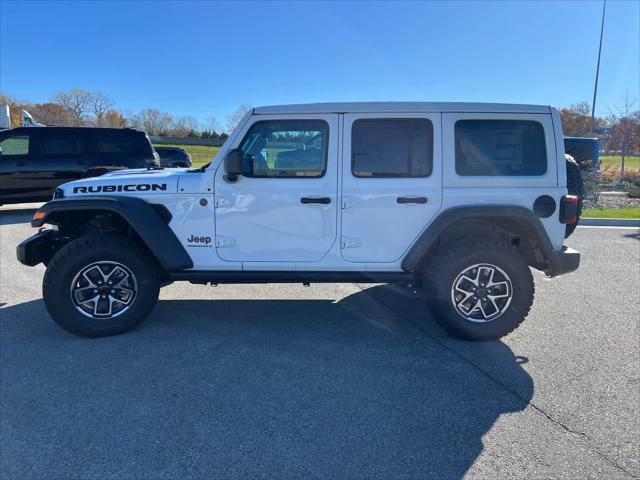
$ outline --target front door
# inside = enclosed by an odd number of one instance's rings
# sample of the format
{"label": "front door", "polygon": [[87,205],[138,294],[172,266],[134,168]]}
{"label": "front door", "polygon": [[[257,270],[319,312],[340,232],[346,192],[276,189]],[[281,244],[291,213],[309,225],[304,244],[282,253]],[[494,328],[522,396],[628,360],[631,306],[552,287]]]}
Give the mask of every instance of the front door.
{"label": "front door", "polygon": [[349,262],[388,263],[400,261],[408,249],[435,216],[441,207],[442,193],[441,149],[440,144],[441,114],[416,114],[388,113],[384,114],[349,114],[344,116],[342,227],[341,249],[343,258]]}
{"label": "front door", "polygon": [[[244,173],[234,181],[224,178],[223,165],[218,168],[215,179],[216,225],[216,250],[222,260],[249,262],[316,262],[321,260],[331,248],[337,238],[338,180],[338,114],[327,115],[255,116],[239,136],[245,164]],[[244,265],[248,269],[261,267],[254,265]]]}

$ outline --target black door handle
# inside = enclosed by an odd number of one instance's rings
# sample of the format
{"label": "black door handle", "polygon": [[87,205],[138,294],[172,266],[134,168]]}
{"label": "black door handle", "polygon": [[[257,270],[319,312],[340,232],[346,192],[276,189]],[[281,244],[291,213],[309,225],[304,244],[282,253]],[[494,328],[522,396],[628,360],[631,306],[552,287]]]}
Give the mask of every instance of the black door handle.
{"label": "black door handle", "polygon": [[330,204],[332,200],[328,197],[314,197],[316,198],[308,197],[302,197],[300,200],[302,204]]}
{"label": "black door handle", "polygon": [[396,201],[397,201],[398,204],[426,204],[427,202],[427,198],[425,197],[397,197]]}
{"label": "black door handle", "polygon": [[23,161],[17,161],[16,164],[18,166],[24,166],[27,164]]}

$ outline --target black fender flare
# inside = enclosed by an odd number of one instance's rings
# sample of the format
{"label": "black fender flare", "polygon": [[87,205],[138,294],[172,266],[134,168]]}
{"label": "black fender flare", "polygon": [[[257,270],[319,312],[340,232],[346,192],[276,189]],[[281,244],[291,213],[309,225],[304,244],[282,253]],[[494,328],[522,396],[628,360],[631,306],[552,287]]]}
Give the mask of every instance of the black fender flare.
{"label": "black fender flare", "polygon": [[505,205],[485,205],[483,206],[467,206],[450,208],[441,213],[437,217],[417,239],[404,257],[401,265],[403,270],[409,272],[416,272],[431,248],[436,245],[443,233],[457,222],[470,220],[485,221],[490,223],[505,224],[511,226],[510,230],[519,235],[535,242],[542,256],[542,263],[550,264],[554,262],[555,252],[550,240],[542,223],[532,210],[521,206]]}
{"label": "black fender flare", "polygon": [[192,268],[193,264],[192,260],[169,226],[166,216],[171,214],[164,207],[164,219],[162,207],[158,209],[141,198],[122,196],[93,196],[95,197],[69,198],[55,199],[43,205],[36,213],[31,223],[32,227],[39,227],[46,223],[55,224],[60,213],[64,213],[96,210],[113,212],[122,217],[141,239],[163,268],[168,271],[175,271]]}

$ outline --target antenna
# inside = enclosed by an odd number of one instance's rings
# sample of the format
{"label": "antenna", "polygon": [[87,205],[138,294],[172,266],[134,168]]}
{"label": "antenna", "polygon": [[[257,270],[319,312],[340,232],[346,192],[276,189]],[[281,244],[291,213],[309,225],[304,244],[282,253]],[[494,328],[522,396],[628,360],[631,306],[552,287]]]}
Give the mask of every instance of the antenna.
{"label": "antenna", "polygon": [[594,132],[594,122],[596,101],[599,73],[600,64],[602,47],[603,37],[603,33],[605,17],[606,4],[606,0],[603,0],[603,6],[601,23],[601,27],[599,47],[597,65],[595,81],[594,92],[592,106],[591,120],[590,127],[590,132]]}

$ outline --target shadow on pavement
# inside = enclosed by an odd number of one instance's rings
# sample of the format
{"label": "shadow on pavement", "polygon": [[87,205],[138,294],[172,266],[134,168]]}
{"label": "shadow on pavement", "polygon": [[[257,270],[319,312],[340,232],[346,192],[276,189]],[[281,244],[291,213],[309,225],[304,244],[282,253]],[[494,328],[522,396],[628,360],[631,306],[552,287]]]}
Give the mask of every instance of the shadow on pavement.
{"label": "shadow on pavement", "polygon": [[6,209],[0,210],[0,225],[10,225],[22,223],[29,223],[31,220],[36,210],[35,208],[30,208],[26,209]]}
{"label": "shadow on pavement", "polygon": [[[410,325],[369,321],[369,315],[383,315],[378,311],[366,312],[371,297],[399,296],[387,287],[374,287],[336,302],[325,300],[161,300],[153,314],[135,333],[96,340],[79,339],[62,331],[48,317],[41,300],[0,308],[3,373],[1,403],[3,421],[0,458],[3,478],[32,476],[100,478],[109,477],[186,477],[461,478],[483,450],[482,438],[502,414],[523,410],[533,393],[533,381],[509,348],[501,342],[475,344],[440,338],[437,328],[426,334]],[[519,384],[519,396],[511,394],[454,352],[453,344],[499,368]],[[407,308],[414,308],[405,299],[395,298]]]}

